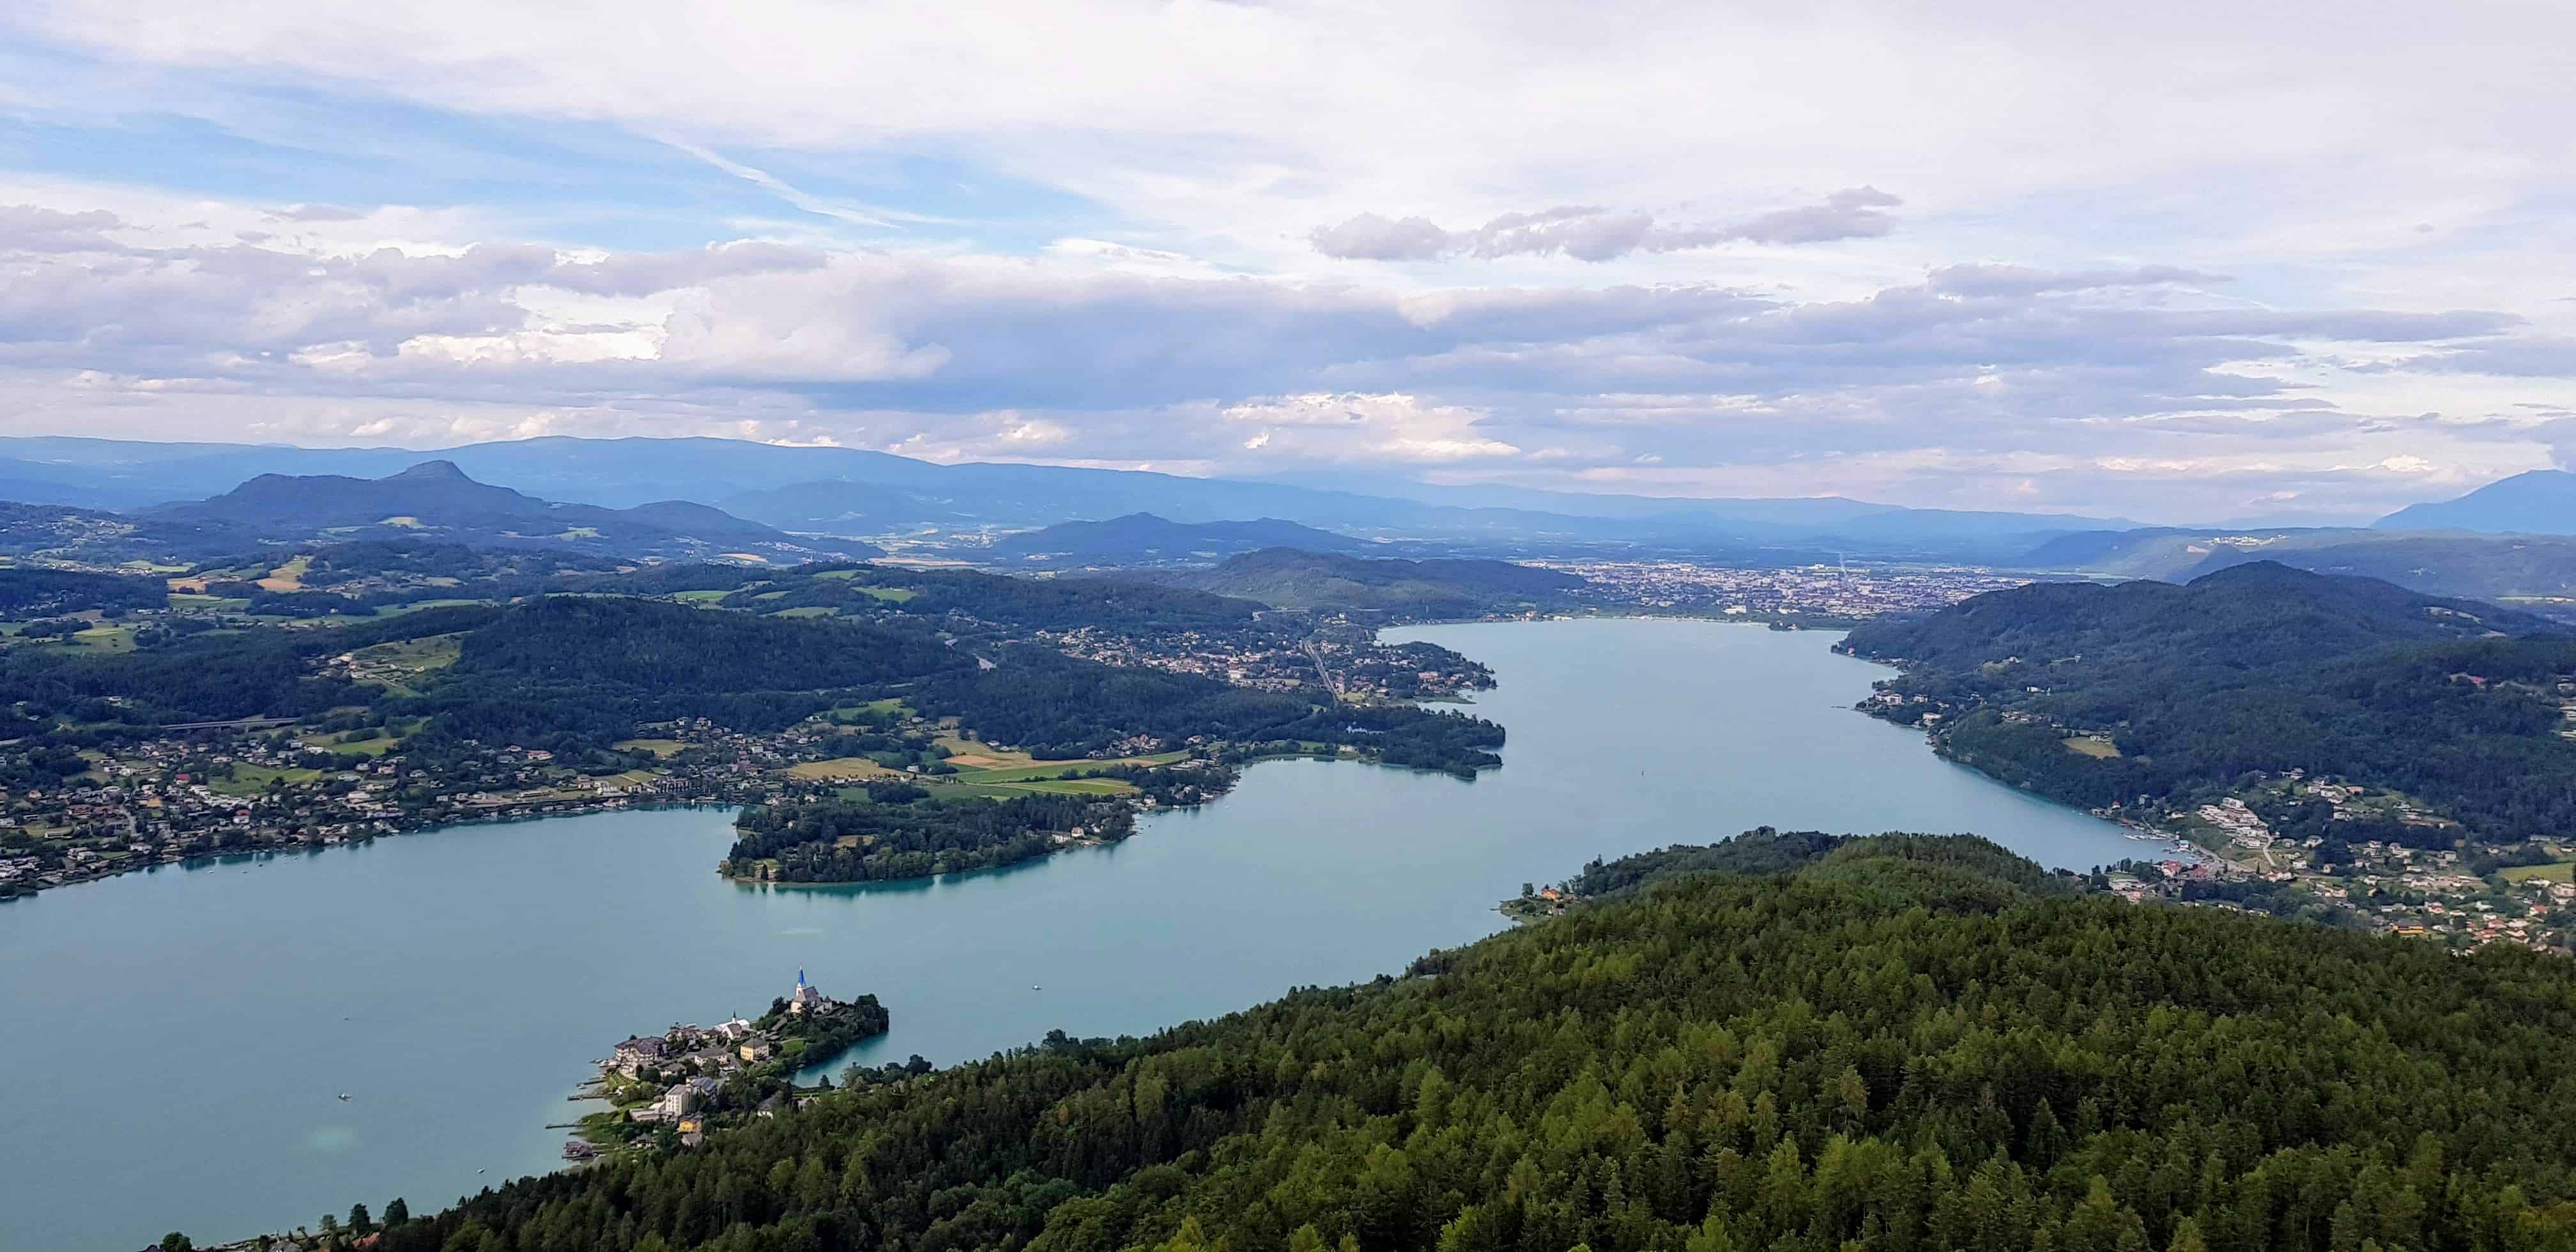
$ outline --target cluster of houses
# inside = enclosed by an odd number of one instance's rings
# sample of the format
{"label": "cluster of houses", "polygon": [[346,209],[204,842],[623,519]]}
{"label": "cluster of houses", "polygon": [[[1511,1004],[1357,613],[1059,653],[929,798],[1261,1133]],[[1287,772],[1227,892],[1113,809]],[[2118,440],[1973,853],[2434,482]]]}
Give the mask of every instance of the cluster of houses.
{"label": "cluster of houses", "polygon": [[[727,1078],[778,1059],[781,1041],[751,1020],[736,1017],[713,1026],[675,1025],[659,1036],[635,1036],[618,1043],[601,1066],[603,1077],[613,1074],[631,1083],[646,1083],[660,1088],[659,1096],[626,1110],[627,1121],[643,1126],[673,1126],[683,1147],[696,1147],[709,1125],[707,1112],[721,1095]],[[785,1000],[789,1017],[829,1012],[839,1005],[806,981],[800,969],[795,989]],[[589,1159],[596,1151],[595,1145],[576,1139],[565,1146],[566,1159]],[[771,1116],[780,1108],[780,1097],[773,1096],[755,1109],[755,1116]]]}
{"label": "cluster of houses", "polygon": [[[1393,646],[1376,642],[1373,631],[1335,628],[1328,622],[1324,631],[1310,637],[1300,630],[1168,631],[1147,635],[1094,627],[1035,632],[1034,639],[1074,657],[1116,666],[1197,675],[1259,690],[1287,691],[1315,685],[1321,677],[1347,698],[1356,700],[1452,697],[1491,684],[1488,670],[1468,663],[1426,668]],[[1124,751],[1153,751],[1157,748],[1145,744]]]}
{"label": "cluster of houses", "polygon": [[2558,925],[2576,905],[2576,884],[2535,879],[2524,882],[2500,898],[2461,899],[2470,892],[2458,883],[2474,884],[2478,894],[2487,895],[2483,881],[2452,874],[2432,881],[2447,889],[2452,899],[2428,898],[2417,906],[2383,905],[2380,925],[2389,932],[2408,937],[2456,936],[2474,944],[2508,943],[2539,949],[2568,946],[2565,927]]}
{"label": "cluster of houses", "polygon": [[2237,797],[2229,796],[2216,803],[2201,806],[2195,813],[2202,821],[2216,828],[2231,842],[2250,849],[2269,848],[2275,840],[2274,833],[2258,814]]}
{"label": "cluster of houses", "polygon": [[[0,794],[0,827],[31,838],[18,841],[30,851],[0,864],[0,885],[24,890],[53,886],[128,869],[232,851],[345,842],[394,829],[402,814],[393,796],[402,768],[398,761],[370,762],[332,771],[287,773],[313,752],[299,743],[258,738],[212,750],[199,738],[162,738],[130,746],[77,779]],[[268,790],[228,785],[229,778],[300,777],[297,783]]]}
{"label": "cluster of houses", "polygon": [[1730,569],[1675,562],[1582,562],[1545,564],[1587,578],[1596,593],[1611,601],[1682,611],[1715,611],[1727,616],[1818,616],[1857,618],[1942,607],[1980,593],[2015,586],[2026,580],[1979,569],[1905,569],[1816,564],[1782,569]]}
{"label": "cluster of houses", "polygon": [[461,758],[424,762],[393,751],[364,761],[297,737],[292,728],[230,726],[193,730],[120,746],[82,774],[55,785],[0,792],[0,831],[16,834],[0,864],[0,895],[21,893],[155,865],[225,854],[324,846],[455,821],[575,813],[665,801],[736,801],[766,794],[768,772],[796,758],[794,745],[705,727],[672,730],[716,750],[651,774],[588,778],[564,768],[547,749],[513,745],[476,748]]}

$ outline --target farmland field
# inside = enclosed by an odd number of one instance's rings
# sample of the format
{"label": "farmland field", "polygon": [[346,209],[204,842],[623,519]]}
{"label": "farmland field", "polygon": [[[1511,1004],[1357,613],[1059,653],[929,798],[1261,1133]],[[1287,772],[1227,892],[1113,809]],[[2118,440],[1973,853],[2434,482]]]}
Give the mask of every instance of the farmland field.
{"label": "farmland field", "polygon": [[829,760],[799,763],[788,768],[787,773],[792,777],[804,780],[859,779],[894,776],[897,772],[865,757],[843,757]]}

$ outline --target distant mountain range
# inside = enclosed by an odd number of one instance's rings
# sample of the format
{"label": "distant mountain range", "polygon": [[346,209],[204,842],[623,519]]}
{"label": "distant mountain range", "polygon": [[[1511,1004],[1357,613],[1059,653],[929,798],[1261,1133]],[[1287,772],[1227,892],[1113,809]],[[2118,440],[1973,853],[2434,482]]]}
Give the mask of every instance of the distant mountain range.
{"label": "distant mountain range", "polygon": [[1748,560],[1832,560],[1838,553],[1893,559],[2002,561],[2066,531],[2124,527],[2118,519],[1900,508],[1839,499],[1690,499],[1538,492],[1512,488],[1377,484],[1403,494],[1370,494],[1324,487],[1059,466],[975,463],[944,465],[871,451],[698,438],[593,440],[558,437],[470,445],[428,452],[370,448],[310,449],[276,445],[170,444],[56,437],[0,438],[0,499],[128,511],[202,496],[207,484],[241,482],[266,474],[381,478],[425,459],[445,460],[477,479],[549,499],[618,509],[678,498],[714,505],[739,518],[802,533],[869,536],[923,528],[1009,531],[1147,512],[1180,524],[1271,518],[1369,538],[1396,537],[1528,551],[1639,547]]}
{"label": "distant mountain range", "polygon": [[2379,529],[2423,531],[2452,530],[2492,533],[2576,535],[2576,473],[2557,470],[2535,470],[2500,480],[2451,500],[2416,504],[2394,512],[2373,525]]}
{"label": "distant mountain range", "polygon": [[218,496],[117,514],[60,506],[11,506],[0,514],[0,553],[70,555],[84,559],[202,559],[234,555],[270,545],[396,539],[430,540],[490,547],[540,547],[634,558],[687,559],[734,554],[780,560],[883,555],[875,546],[851,540],[818,545],[699,503],[660,501],[621,509],[553,502],[474,480],[452,462],[432,459],[383,477],[259,475]]}
{"label": "distant mountain range", "polygon": [[1590,584],[1580,576],[1501,561],[1465,559],[1377,559],[1275,548],[1239,555],[1210,569],[1147,574],[1156,582],[1256,601],[1277,608],[1321,610],[1357,609],[1421,617],[1460,617],[1561,606]]}
{"label": "distant mountain range", "polygon": [[2089,532],[2056,537],[2034,550],[2023,563],[2027,568],[2183,583],[2208,573],[2258,560],[2318,573],[2374,578],[2431,594],[2469,597],[2555,616],[2576,618],[2576,537],[2529,534],[2430,533],[2368,529],[2213,530],[2151,528],[2120,532]]}
{"label": "distant mountain range", "polygon": [[[1737,499],[1598,495],[1495,486],[1441,486],[1368,476],[1300,483],[1191,478],[1151,472],[997,463],[941,464],[861,449],[783,446],[727,439],[539,439],[466,445],[439,451],[24,437],[0,439],[0,499],[208,523],[217,513],[174,514],[159,507],[201,497],[209,484],[248,483],[264,477],[380,481],[427,459],[447,463],[472,480],[546,501],[618,511],[659,510],[623,522],[698,537],[741,522],[812,537],[908,536],[927,543],[1083,523],[1134,529],[1141,513],[1169,526],[1288,524],[1306,529],[1281,541],[1307,550],[1344,551],[1355,541],[1407,541],[1417,551],[1503,555],[1670,555],[1751,564],[1829,562],[1842,557],[2184,577],[2216,551],[2187,551],[2233,533],[2265,538],[2267,557],[2305,563],[2295,553],[2417,530],[2576,535],[2576,474],[2543,470],[2494,483],[2455,500],[2407,507],[2368,528],[2141,528],[2117,518],[1893,507],[1839,498]],[[1040,567],[1172,561],[1176,552],[1221,556],[1272,543],[1207,533],[1126,538],[1113,531],[1006,540],[990,554],[1005,560],[1053,553]],[[2553,566],[2528,554],[2507,558],[2470,544],[2418,551],[2446,588],[2473,595],[2557,594]],[[2395,552],[2374,548],[2333,557],[2374,573]],[[674,501],[711,508],[694,516],[678,516]]]}
{"label": "distant mountain range", "polygon": [[1291,548],[1320,553],[1355,553],[1373,546],[1364,541],[1273,517],[1243,522],[1178,523],[1146,512],[1100,521],[1069,522],[1010,536],[992,545],[984,557],[988,563],[1008,568],[1113,567],[1145,567],[1179,564],[1211,564],[1221,559],[1267,548]]}

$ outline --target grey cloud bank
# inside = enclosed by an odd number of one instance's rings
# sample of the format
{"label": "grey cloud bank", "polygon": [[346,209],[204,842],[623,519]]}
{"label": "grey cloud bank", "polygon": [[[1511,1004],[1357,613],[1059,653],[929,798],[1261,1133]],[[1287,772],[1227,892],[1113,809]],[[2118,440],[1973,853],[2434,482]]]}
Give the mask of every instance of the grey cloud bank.
{"label": "grey cloud bank", "polygon": [[[1242,475],[1397,463],[1516,481],[1683,493],[1790,494],[1830,490],[1914,503],[2114,507],[2144,516],[2223,516],[2294,481],[2322,507],[2370,507],[2422,488],[2421,451],[2551,443],[2535,418],[2466,424],[2348,407],[2302,375],[2347,368],[2334,344],[2397,347],[2374,371],[2469,369],[2486,354],[2529,370],[2562,349],[2509,312],[2142,306],[2121,297],[2140,288],[2186,295],[2228,280],[2178,265],[2064,272],[1993,263],[1949,266],[1856,300],[1809,300],[1707,284],[1401,289],[1275,279],[1170,277],[979,256],[933,257],[747,241],[693,249],[571,254],[533,243],[483,243],[441,254],[386,248],[319,256],[271,243],[157,246],[108,214],[0,210],[0,395],[16,401],[20,427],[168,436],[428,441],[518,433],[714,433],[863,444],[935,457],[1072,460]],[[1508,219],[1499,232],[1556,230],[1602,216],[1586,211]]]}
{"label": "grey cloud bank", "polygon": [[2147,9],[1972,0],[1964,5],[1702,6],[1585,15],[1524,5],[1004,4],[955,13],[810,0],[744,0],[717,22],[678,0],[356,6],[311,0],[34,0],[0,10],[16,80],[0,106],[31,141],[0,156],[0,254],[0,427],[73,433],[429,444],[542,433],[693,433],[1241,475],[1390,471],[1421,480],[1733,495],[1837,493],[1904,503],[2114,512],[2152,519],[2378,511],[2554,461],[2576,401],[2576,311],[2562,257],[2576,255],[2576,79],[2564,71],[2576,9],[2462,0],[2433,22],[2402,6],[2180,2]]}
{"label": "grey cloud bank", "polygon": [[1650,213],[1573,205],[1501,215],[1474,229],[1446,230],[1419,215],[1395,220],[1365,212],[1336,225],[1316,228],[1308,237],[1317,252],[1337,260],[1418,261],[1458,256],[1488,259],[1522,255],[1561,255],[1588,262],[1608,261],[1639,252],[1664,253],[1742,242],[1777,245],[1804,244],[1882,237],[1894,231],[1895,218],[1885,211],[1902,203],[1900,198],[1867,186],[1838,191],[1819,204],[1776,210],[1721,227],[1661,226]]}

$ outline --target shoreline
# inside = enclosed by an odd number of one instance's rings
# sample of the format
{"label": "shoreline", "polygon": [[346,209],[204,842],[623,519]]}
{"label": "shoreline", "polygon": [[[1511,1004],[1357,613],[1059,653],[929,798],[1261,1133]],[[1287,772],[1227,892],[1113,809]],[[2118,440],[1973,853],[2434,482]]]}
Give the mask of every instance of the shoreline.
{"label": "shoreline", "polygon": [[[1051,854],[1000,866],[981,867],[972,870],[952,871],[948,874],[848,883],[748,883],[737,881],[738,885],[845,887],[873,887],[886,884],[928,882],[936,882],[946,878],[1018,869],[1033,862],[1051,859]],[[604,817],[607,812],[618,811],[607,806],[595,806],[579,812],[508,814],[482,814],[468,820],[423,827],[401,832],[407,834],[436,832],[452,826],[491,825],[514,821],[541,821],[556,817]],[[1355,759],[1336,752],[1287,752],[1269,753],[1241,762],[1247,765],[1273,760],[1314,760],[1333,761]],[[639,805],[629,804],[626,809],[661,809],[691,811],[701,811],[741,807],[737,805],[713,804],[672,803],[668,804]],[[1529,749],[1524,749],[1519,760],[1507,760],[1507,764],[1520,764],[1525,770],[1544,763],[1527,759]],[[1408,773],[1440,773],[1444,771],[1413,767],[1401,767]],[[873,1044],[882,1046],[882,1039],[898,1036],[887,1036],[877,1040],[865,1040],[852,1044],[853,1048]],[[244,854],[262,860],[275,856],[275,852]],[[1684,619],[1642,616],[1636,620],[1688,620]],[[1176,1020],[1156,1023],[1157,1028],[1180,1024]],[[1721,624],[1751,625],[1743,622],[1728,623],[1715,619],[1696,619],[1717,621]],[[1196,805],[1175,807],[1203,808],[1213,800]],[[1399,960],[1416,953],[1408,951],[1393,958]],[[299,848],[286,850],[313,852],[319,848]],[[1363,763],[1376,764],[1386,767],[1384,763],[1363,760]],[[218,857],[202,859],[219,860],[223,858]],[[539,1170],[531,1172],[543,1173],[551,1171]],[[565,1166],[558,1165],[553,1167],[559,1169]],[[1096,846],[1115,846],[1105,844]]]}
{"label": "shoreline", "polygon": [[477,826],[498,825],[634,811],[740,809],[741,803],[718,800],[633,803],[621,799],[547,811],[491,813],[372,833],[362,837],[193,855],[124,866],[111,872],[82,877],[0,897],[0,908],[68,889],[101,884],[137,874],[150,874],[166,868],[197,870],[245,862],[259,863],[291,856],[313,856],[333,851],[367,847],[382,839],[412,837]]}

